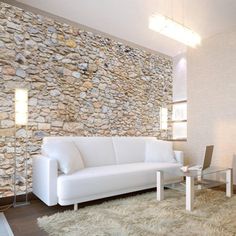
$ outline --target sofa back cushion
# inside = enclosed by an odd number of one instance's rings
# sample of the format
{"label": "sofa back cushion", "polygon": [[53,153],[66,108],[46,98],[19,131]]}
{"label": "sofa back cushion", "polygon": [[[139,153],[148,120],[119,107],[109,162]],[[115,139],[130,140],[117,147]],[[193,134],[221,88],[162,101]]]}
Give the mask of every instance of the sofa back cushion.
{"label": "sofa back cushion", "polygon": [[165,141],[159,140],[149,140],[146,144],[145,162],[170,162],[168,163],[176,162],[175,158],[174,157],[173,145],[172,142]]}
{"label": "sofa back cushion", "polygon": [[74,139],[76,144],[80,151],[83,158],[85,167],[91,167],[108,165],[112,165],[116,164],[116,161],[115,154],[111,137],[77,137]]}
{"label": "sofa back cushion", "polygon": [[[83,161],[84,167],[92,167],[99,166],[120,164],[140,162],[173,162],[175,161],[173,156],[172,143],[157,140],[155,137],[85,137],[62,136],[58,137],[44,137],[43,144],[47,143],[47,146],[58,144],[64,142],[73,141],[80,153]],[[45,148],[46,146],[44,145],[42,147],[42,154],[45,155],[50,156],[49,150]]]}
{"label": "sofa back cushion", "polygon": [[116,160],[117,164],[133,163],[138,162],[144,162],[145,156],[145,144],[147,140],[154,140],[157,138],[151,137],[112,137],[115,152],[116,156]]}
{"label": "sofa back cushion", "polygon": [[84,168],[84,164],[80,153],[78,149],[73,141],[56,141],[52,142],[44,142],[43,145],[43,154],[53,159],[57,160],[58,164],[59,170],[65,174],[72,174],[72,173]]}
{"label": "sofa back cushion", "polygon": [[[58,137],[45,137],[43,141],[43,143],[49,143],[49,144],[57,142],[62,142],[73,141],[78,149],[82,157],[84,165],[84,167],[91,167],[108,165],[112,165],[116,164],[116,161],[115,154],[111,137],[82,137],[64,136]],[[42,150],[42,154],[44,155],[45,154],[44,145],[43,145]]]}

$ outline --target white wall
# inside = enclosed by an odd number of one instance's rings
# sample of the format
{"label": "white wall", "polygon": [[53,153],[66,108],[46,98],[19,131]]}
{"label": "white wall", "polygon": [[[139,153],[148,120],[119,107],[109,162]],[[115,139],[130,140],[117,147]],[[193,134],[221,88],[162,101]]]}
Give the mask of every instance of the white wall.
{"label": "white wall", "polygon": [[184,53],[182,54],[180,54],[173,58],[173,101],[186,100],[187,98],[187,73],[186,68],[187,64],[186,59],[186,54]]}
{"label": "white wall", "polygon": [[[173,58],[173,101],[187,100],[187,65],[186,54],[184,53],[182,53]],[[174,142],[174,149],[177,150],[185,150],[186,146],[186,142],[184,141],[176,141],[178,142]]]}
{"label": "white wall", "polygon": [[[187,156],[192,163],[201,163],[204,154],[205,146],[209,144],[215,144],[213,159],[213,164],[221,166],[233,166],[236,174],[236,31],[217,35],[202,42],[202,46],[195,49],[189,49],[187,53],[187,65],[188,83],[187,87],[188,97],[188,137],[187,146],[185,150]],[[234,180],[236,184],[236,176],[234,173]]]}

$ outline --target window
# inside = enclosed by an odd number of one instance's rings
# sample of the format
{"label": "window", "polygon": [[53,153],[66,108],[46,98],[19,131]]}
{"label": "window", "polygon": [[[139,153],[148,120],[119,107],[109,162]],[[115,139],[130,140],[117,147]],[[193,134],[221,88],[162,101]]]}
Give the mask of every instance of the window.
{"label": "window", "polygon": [[185,99],[184,101],[180,101],[174,102],[172,104],[172,138],[175,140],[186,140],[187,138],[187,102]]}

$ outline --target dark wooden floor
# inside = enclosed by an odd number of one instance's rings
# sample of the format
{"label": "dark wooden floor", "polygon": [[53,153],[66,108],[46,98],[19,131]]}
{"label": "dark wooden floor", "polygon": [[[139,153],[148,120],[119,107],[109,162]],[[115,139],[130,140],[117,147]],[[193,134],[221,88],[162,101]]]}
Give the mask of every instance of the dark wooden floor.
{"label": "dark wooden floor", "polygon": [[[22,207],[15,208],[11,208],[4,212],[5,215],[10,225],[15,236],[43,236],[47,235],[44,231],[40,230],[38,226],[37,225],[37,218],[47,215],[51,215],[55,213],[64,211],[69,209],[72,210],[73,206],[62,207],[58,205],[57,206],[49,207],[44,204],[44,203],[37,199],[33,199],[32,201],[31,199],[30,205]],[[114,199],[122,197],[125,197],[137,194],[138,193],[130,193],[132,194],[127,194],[120,196],[98,200],[86,203],[80,204],[79,203],[79,207],[83,207],[89,205],[98,204],[108,200],[109,199]],[[223,192],[225,189],[224,187],[220,187],[216,189]],[[236,194],[236,189],[234,189],[234,193]],[[144,192],[150,191],[154,191],[152,190],[147,190]]]}
{"label": "dark wooden floor", "polygon": [[[47,215],[51,215],[55,213],[60,212],[67,210],[73,210],[73,205],[69,206],[60,206],[60,205],[48,207],[48,206],[34,196],[32,201],[30,199],[30,205],[14,208],[12,207],[6,211],[4,213],[13,232],[15,236],[44,236],[48,234],[40,229],[37,225],[37,218]],[[130,193],[103,199],[101,199],[89,202],[79,204],[78,206],[79,208],[92,205],[99,204],[105,201],[112,200],[125,197],[134,195],[146,192],[155,191],[155,189],[148,189],[150,190],[139,191],[134,193]]]}
{"label": "dark wooden floor", "polygon": [[49,215],[62,211],[69,209],[72,209],[72,206],[67,207],[63,207],[57,206],[49,207],[39,200],[35,199],[30,201],[30,205],[22,207],[15,208],[11,208],[4,212],[5,215],[15,236],[40,236],[47,235],[44,231],[40,230],[40,229],[37,225],[37,218],[47,215]]}

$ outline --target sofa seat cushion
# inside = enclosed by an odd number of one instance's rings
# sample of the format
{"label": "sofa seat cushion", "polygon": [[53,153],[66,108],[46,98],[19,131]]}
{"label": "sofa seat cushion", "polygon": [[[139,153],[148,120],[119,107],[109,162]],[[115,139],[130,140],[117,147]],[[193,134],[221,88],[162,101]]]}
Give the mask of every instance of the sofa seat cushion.
{"label": "sofa seat cushion", "polygon": [[103,193],[107,193],[124,189],[128,189],[134,187],[150,187],[150,186],[154,187],[156,183],[156,171],[160,170],[180,168],[180,164],[176,163],[132,163],[130,164],[114,165],[98,167],[92,167],[83,169],[74,173],[70,175],[63,175],[63,174],[58,177],[58,198],[62,200],[76,199],[76,198],[89,196],[98,194]]}

